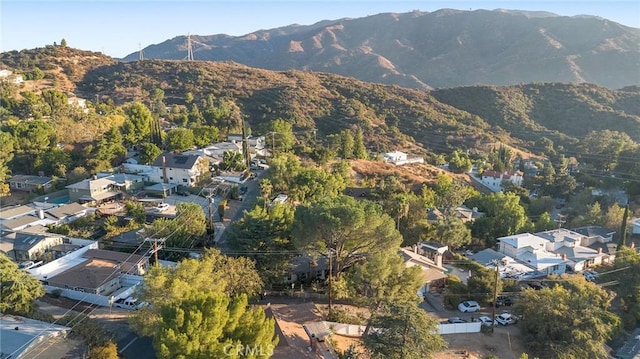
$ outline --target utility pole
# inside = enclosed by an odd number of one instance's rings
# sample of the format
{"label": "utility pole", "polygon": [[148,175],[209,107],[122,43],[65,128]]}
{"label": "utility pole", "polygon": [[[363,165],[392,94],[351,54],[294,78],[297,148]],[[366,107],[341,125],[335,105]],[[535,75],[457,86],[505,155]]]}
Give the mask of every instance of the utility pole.
{"label": "utility pole", "polygon": [[251,166],[249,149],[247,137],[245,124],[244,117],[242,120],[242,139],[243,137],[242,147],[247,173],[250,172],[250,164]]}
{"label": "utility pole", "polygon": [[214,202],[213,197],[213,193],[210,193],[208,197],[207,195],[208,206],[209,232],[208,230],[210,240],[213,235],[213,239],[215,239],[215,229],[213,217],[213,204]]}
{"label": "utility pole", "polygon": [[494,289],[493,296],[492,307],[491,328],[491,332],[494,332],[496,313],[497,292],[499,277],[499,261],[494,261],[494,264],[496,268],[495,275]]}
{"label": "utility pole", "polygon": [[158,239],[154,240],[154,255],[155,265],[157,266],[159,264],[158,259],[158,251],[157,240]]}
{"label": "utility pole", "polygon": [[332,312],[332,253],[330,248],[328,253],[329,255],[329,313],[331,316]]}
{"label": "utility pole", "polygon": [[273,158],[275,154],[275,132],[273,131],[271,132],[272,136],[272,150],[271,157]]}

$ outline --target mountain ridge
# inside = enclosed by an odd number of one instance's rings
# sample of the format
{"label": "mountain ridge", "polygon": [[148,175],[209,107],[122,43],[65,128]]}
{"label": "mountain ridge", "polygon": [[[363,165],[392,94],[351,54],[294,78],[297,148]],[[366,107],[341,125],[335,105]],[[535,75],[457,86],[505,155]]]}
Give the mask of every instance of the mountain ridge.
{"label": "mountain ridge", "polygon": [[[291,25],[274,29],[262,30],[239,36],[221,34],[204,36],[191,35],[194,57],[199,60],[232,61],[254,67],[279,71],[293,69],[327,72],[360,79],[364,81],[424,89],[466,86],[479,84],[496,85],[510,85],[535,82],[589,82],[616,89],[640,83],[640,29],[627,27],[606,19],[584,15],[568,17],[545,12],[530,12],[519,10],[464,10],[442,9],[432,12],[385,13],[352,19],[324,20],[311,25]],[[186,36],[178,36],[162,43],[148,46],[143,51],[145,58],[169,59],[180,60],[186,57]],[[138,52],[125,56],[124,61],[137,60]]]}

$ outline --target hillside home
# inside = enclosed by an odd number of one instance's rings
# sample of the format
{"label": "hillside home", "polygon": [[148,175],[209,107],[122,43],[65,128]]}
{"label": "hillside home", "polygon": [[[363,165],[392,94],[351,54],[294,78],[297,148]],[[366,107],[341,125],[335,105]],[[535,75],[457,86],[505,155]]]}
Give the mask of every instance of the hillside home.
{"label": "hillside home", "polygon": [[225,152],[231,152],[236,153],[243,154],[242,142],[220,142],[201,149],[186,151],[181,154],[190,155],[201,156],[207,160],[208,160],[211,166],[216,165],[223,161],[223,157]]}
{"label": "hillside home", "polygon": [[411,248],[400,248],[399,253],[403,260],[407,268],[416,266],[420,268],[422,279],[424,284],[418,289],[418,295],[422,296],[429,291],[432,286],[437,286],[444,284],[444,280],[448,277],[445,273],[446,269],[428,258],[417,253],[417,247]]}
{"label": "hillside home", "polygon": [[71,343],[58,344],[66,342],[65,338],[72,328],[51,323],[18,316],[14,314],[8,314],[0,313],[0,358],[5,359],[21,359],[43,357],[56,357],[56,355],[48,355],[48,348],[56,342],[56,347],[71,348],[82,350],[78,347],[74,347]]}
{"label": "hillside home", "polygon": [[36,209],[32,207],[24,205],[19,206],[5,207],[0,212],[0,229],[2,228],[2,224],[7,221],[11,220],[27,215],[34,214],[36,213]]}
{"label": "hillside home", "polygon": [[499,266],[499,273],[502,278],[519,279],[523,279],[535,276],[536,272],[532,267],[523,264],[511,257],[492,249],[488,248],[469,256],[470,260],[474,261],[490,270],[494,270],[497,263]]}
{"label": "hillside home", "polygon": [[401,165],[413,163],[424,163],[424,157],[409,157],[406,153],[399,151],[394,151],[383,154],[383,158],[387,163],[391,163],[395,165]]}
{"label": "hillside home", "polygon": [[53,179],[51,177],[30,175],[13,175],[9,180],[9,185],[12,190],[24,191],[29,192],[35,192],[37,191],[43,193],[49,192],[53,189],[54,183]]}
{"label": "hillside home", "polygon": [[449,250],[448,246],[437,242],[429,241],[423,241],[414,246],[415,249],[414,252],[423,256],[434,262],[438,267],[442,267],[445,253]]}
{"label": "hillside home", "polygon": [[480,182],[487,187],[493,191],[498,192],[502,190],[502,185],[503,181],[510,182],[516,185],[521,186],[524,179],[523,172],[519,171],[506,171],[502,173],[495,171],[491,170],[487,170],[482,173],[480,177]]}
{"label": "hillside home", "polygon": [[566,258],[547,251],[546,246],[549,241],[545,239],[529,233],[516,234],[516,235],[497,238],[499,246],[499,252],[513,258],[539,272],[545,274],[563,274],[566,270]]}
{"label": "hillside home", "polygon": [[83,181],[66,186],[68,190],[69,196],[71,202],[88,203],[94,202],[97,204],[118,198],[122,196],[116,181],[111,177],[98,178],[98,176],[93,176],[93,178],[83,180]]}
{"label": "hillside home", "polygon": [[88,249],[73,260],[68,261],[74,265],[60,272],[53,272],[51,276],[46,276],[46,283],[48,286],[80,292],[89,293],[104,296],[108,296],[121,289],[122,285],[122,276],[126,274],[144,274],[148,269],[148,258],[143,256],[132,254],[96,249]]}
{"label": "hillside home", "polygon": [[55,218],[53,218],[45,213],[44,209],[39,209],[33,208],[30,214],[25,215],[7,220],[2,220],[0,223],[0,229],[12,231],[20,231],[24,230],[29,227],[38,226],[45,226],[50,224],[54,224],[57,222]]}
{"label": "hillside home", "polygon": [[88,214],[88,208],[78,203],[73,202],[68,204],[52,208],[46,211],[49,216],[56,220],[56,224],[68,223],[85,216]]}
{"label": "hillside home", "polygon": [[[265,137],[263,136],[254,137],[248,134],[247,139],[247,145],[249,146],[249,150],[253,150],[257,151],[265,149]],[[242,134],[232,133],[227,136],[227,141],[235,143],[238,143],[242,145]]]}
{"label": "hillside home", "polygon": [[328,278],[329,272],[329,265],[327,257],[322,256],[315,258],[308,256],[299,256],[291,259],[288,272],[284,275],[284,283],[289,284],[297,282],[317,279],[322,280]]}
{"label": "hillside home", "polygon": [[[485,214],[478,211],[477,207],[470,209],[463,205],[452,210],[451,214],[465,223],[471,223]],[[437,208],[433,208],[431,209],[427,209],[427,214],[426,216],[427,222],[432,224],[437,222],[445,218],[445,213]]]}
{"label": "hillside home", "polygon": [[572,271],[582,271],[591,267],[602,264],[604,259],[607,255],[602,253],[602,250],[598,250],[583,246],[582,244],[590,240],[587,237],[577,232],[562,228],[558,229],[535,233],[535,235],[547,240],[546,249],[551,252],[564,256],[568,260],[567,265]]}
{"label": "hillside home", "polygon": [[22,261],[35,260],[39,258],[52,247],[58,245],[63,244],[63,237],[58,235],[40,235],[21,233],[16,233],[13,247],[14,257],[16,261],[20,262]]}
{"label": "hillside home", "polygon": [[155,172],[151,173],[149,180],[152,182],[174,184],[190,187],[195,186],[200,179],[209,172],[209,163],[201,156],[168,153],[160,155],[151,166],[155,168]]}

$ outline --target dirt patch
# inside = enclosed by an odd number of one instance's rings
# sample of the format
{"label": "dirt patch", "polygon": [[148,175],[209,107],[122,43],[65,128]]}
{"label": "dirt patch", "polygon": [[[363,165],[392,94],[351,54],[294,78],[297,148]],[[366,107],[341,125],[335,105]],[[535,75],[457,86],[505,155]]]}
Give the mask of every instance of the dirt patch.
{"label": "dirt patch", "polygon": [[518,359],[525,350],[521,337],[519,326],[507,326],[505,327],[496,327],[495,332],[491,334],[478,333],[450,334],[442,336],[449,345],[447,350],[434,354],[433,359],[452,359],[456,358],[481,359],[491,355],[501,359]]}

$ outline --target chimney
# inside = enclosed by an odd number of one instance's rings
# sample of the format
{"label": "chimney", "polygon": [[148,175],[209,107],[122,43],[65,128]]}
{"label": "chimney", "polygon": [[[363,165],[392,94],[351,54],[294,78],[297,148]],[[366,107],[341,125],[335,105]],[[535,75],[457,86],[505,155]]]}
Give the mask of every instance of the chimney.
{"label": "chimney", "polygon": [[635,243],[632,241],[629,246],[629,247],[633,249],[634,247],[635,249]]}
{"label": "chimney", "polygon": [[442,267],[443,265],[443,255],[439,253],[438,252],[435,256],[435,263],[438,267]]}
{"label": "chimney", "polygon": [[414,243],[413,248],[414,253],[418,254],[418,247],[416,243],[415,245]]}
{"label": "chimney", "polygon": [[43,209],[39,209],[38,211],[38,215],[39,219],[43,219],[45,218],[44,214],[44,210]]}
{"label": "chimney", "polygon": [[162,161],[162,167],[163,179],[163,183],[168,183],[167,173],[166,168],[166,158],[163,154]]}
{"label": "chimney", "polygon": [[97,174],[94,174],[92,177],[93,180],[97,180],[98,178]]}
{"label": "chimney", "polygon": [[567,258],[566,254],[562,254],[561,256],[562,260],[566,260]]}
{"label": "chimney", "polygon": [[602,254],[602,250],[603,251],[601,246],[600,248],[599,246],[598,250],[598,254]]}

